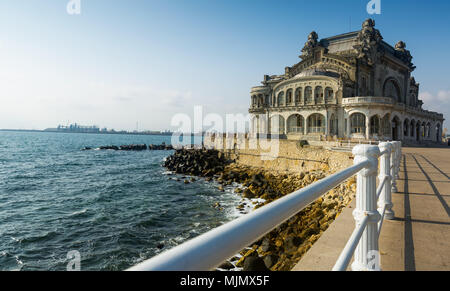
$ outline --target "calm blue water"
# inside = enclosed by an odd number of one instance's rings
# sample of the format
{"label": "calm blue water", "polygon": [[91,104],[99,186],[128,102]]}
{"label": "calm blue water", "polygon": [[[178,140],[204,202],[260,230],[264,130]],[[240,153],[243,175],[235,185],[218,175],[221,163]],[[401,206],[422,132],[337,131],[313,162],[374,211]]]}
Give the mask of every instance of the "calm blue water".
{"label": "calm blue water", "polygon": [[[221,193],[213,183],[202,180],[186,185],[171,178],[180,176],[167,176],[162,166],[163,160],[172,152],[160,151],[126,152],[118,151],[80,151],[87,146],[115,145],[144,143],[151,144],[170,143],[170,136],[150,136],[0,132],[0,270],[66,270],[68,252],[75,250],[81,253],[81,270],[122,270],[236,217],[235,207],[239,202],[237,195],[230,192]],[[218,201],[226,208],[221,211],[211,206]],[[164,246],[161,251],[157,245]]]}

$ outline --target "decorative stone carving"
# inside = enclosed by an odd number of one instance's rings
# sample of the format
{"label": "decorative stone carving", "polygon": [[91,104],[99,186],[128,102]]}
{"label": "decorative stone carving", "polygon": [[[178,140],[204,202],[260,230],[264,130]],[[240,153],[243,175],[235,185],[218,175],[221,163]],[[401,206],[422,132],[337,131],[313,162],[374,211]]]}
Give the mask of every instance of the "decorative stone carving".
{"label": "decorative stone carving", "polygon": [[302,52],[302,55],[300,57],[303,59],[308,57],[312,55],[315,48],[319,46],[318,38],[318,34],[314,31],[313,31],[309,34],[308,38],[307,42],[306,42],[304,47],[301,52]]}
{"label": "decorative stone carving", "polygon": [[412,61],[413,56],[412,58],[410,51],[406,49],[406,45],[405,42],[401,41],[399,41],[395,46],[395,54],[397,58],[398,58],[407,64],[410,69],[413,70],[416,68],[413,64]]}
{"label": "decorative stone carving", "polygon": [[358,53],[357,58],[362,60],[365,63],[372,66],[376,63],[383,54],[384,50],[380,44],[383,38],[378,30],[374,28],[376,22],[372,19],[367,19],[362,26],[362,30],[358,33],[357,40],[358,44],[354,46]]}

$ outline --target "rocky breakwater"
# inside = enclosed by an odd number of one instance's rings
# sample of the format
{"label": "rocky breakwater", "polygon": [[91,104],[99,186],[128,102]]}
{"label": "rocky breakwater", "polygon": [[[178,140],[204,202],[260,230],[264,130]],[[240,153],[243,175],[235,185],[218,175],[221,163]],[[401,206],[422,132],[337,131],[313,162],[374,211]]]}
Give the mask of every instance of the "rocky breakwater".
{"label": "rocky breakwater", "polygon": [[[234,257],[230,262],[226,262],[219,268],[228,269],[236,267],[249,271],[268,270],[280,270],[284,271],[291,270],[306,252],[336,218],[344,207],[348,205],[354,196],[356,187],[354,177],[329,192],[308,206],[286,222],[282,224],[246,249],[241,251],[239,256]],[[260,198],[261,203],[255,206],[258,208],[319,180],[330,174],[324,166],[319,169],[297,173],[287,173],[269,172],[259,168],[253,168],[240,165],[226,159],[222,153],[214,150],[180,150],[166,160],[165,165],[168,169],[177,173],[215,178],[222,185],[229,185],[234,182],[242,185],[234,190],[237,194],[242,196],[243,201],[237,209],[244,209],[246,199]]]}
{"label": "rocky breakwater", "polygon": [[[148,149],[149,150],[172,150],[174,149],[172,145],[167,145],[164,143],[160,144],[162,145],[155,145],[151,144],[148,146],[145,144],[139,144],[125,145],[117,146],[113,145],[105,146],[101,146],[95,149],[101,150],[105,150],[126,151],[143,151]],[[92,150],[94,149],[90,147],[86,147],[81,150],[85,151],[88,150]]]}
{"label": "rocky breakwater", "polygon": [[179,174],[184,174],[207,177],[211,177],[218,173],[220,173],[224,171],[226,165],[230,163],[221,152],[215,150],[195,149],[179,149],[165,160],[164,166],[169,169],[169,170]]}

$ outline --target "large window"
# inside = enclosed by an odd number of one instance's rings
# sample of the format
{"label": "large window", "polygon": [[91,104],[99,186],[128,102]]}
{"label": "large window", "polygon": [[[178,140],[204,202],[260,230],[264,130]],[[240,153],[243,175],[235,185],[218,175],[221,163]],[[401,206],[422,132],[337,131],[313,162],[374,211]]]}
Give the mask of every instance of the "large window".
{"label": "large window", "polygon": [[286,97],[287,101],[286,105],[291,105],[292,103],[292,89],[289,89],[286,94]]}
{"label": "large window", "polygon": [[400,95],[401,95],[399,87],[396,81],[392,79],[391,79],[387,81],[384,86],[384,96],[386,97],[390,97],[399,102],[401,101]]}
{"label": "large window", "polygon": [[293,114],[295,115],[291,115],[288,119],[288,133],[299,133],[303,134],[304,130],[304,120],[302,116],[298,114]]}
{"label": "large window", "polygon": [[302,92],[302,88],[298,88],[296,89],[295,98],[295,103],[297,104],[301,102]]}
{"label": "large window", "polygon": [[332,101],[334,97],[334,93],[332,88],[328,87],[325,90],[325,98],[327,102]]}
{"label": "large window", "polygon": [[405,119],[404,122],[403,127],[403,131],[405,132],[403,132],[405,137],[409,136],[409,131],[410,133],[409,126],[410,124],[409,119]]}
{"label": "large window", "polygon": [[336,115],[332,114],[330,120],[330,134],[333,135],[338,135],[338,119],[334,116]]}
{"label": "large window", "polygon": [[323,88],[320,86],[319,86],[315,88],[315,102],[318,103],[322,103],[323,101],[323,96],[324,96],[323,92]]}
{"label": "large window", "polygon": [[317,114],[312,114],[312,115],[308,117],[308,133],[325,133],[325,118],[323,115],[316,113]]}
{"label": "large window", "polygon": [[350,117],[351,127],[351,133],[354,134],[365,134],[366,126],[366,118],[364,114],[360,113],[355,113]]}
{"label": "large window", "polygon": [[309,104],[313,103],[312,94],[312,88],[308,86],[308,87],[305,88],[305,95],[304,93],[305,97],[306,103]]}
{"label": "large window", "polygon": [[370,134],[373,135],[378,135],[380,132],[380,117],[379,119],[378,115],[375,115],[371,117],[370,122]]}
{"label": "large window", "polygon": [[280,92],[278,95],[278,106],[283,106],[285,105],[285,101],[284,92]]}

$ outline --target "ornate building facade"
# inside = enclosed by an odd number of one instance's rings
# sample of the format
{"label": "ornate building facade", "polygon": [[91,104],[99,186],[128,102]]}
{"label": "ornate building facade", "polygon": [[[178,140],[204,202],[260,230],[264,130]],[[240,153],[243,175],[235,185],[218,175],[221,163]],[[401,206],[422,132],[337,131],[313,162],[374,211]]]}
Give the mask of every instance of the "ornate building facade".
{"label": "ornate building facade", "polygon": [[375,20],[369,19],[362,24],[362,30],[319,40],[316,31],[310,34],[300,55],[301,61],[291,67],[286,67],[283,75],[264,76],[263,85],[251,88],[251,105],[249,111],[251,115],[251,133],[262,135],[279,135],[291,139],[314,140],[336,140],[346,139],[422,141],[441,141],[442,129],[444,118],[442,114],[421,109],[424,102],[418,99],[419,85],[411,75],[415,68],[412,62],[412,57],[404,42],[400,41],[393,47],[384,41],[379,31],[375,27]]}

